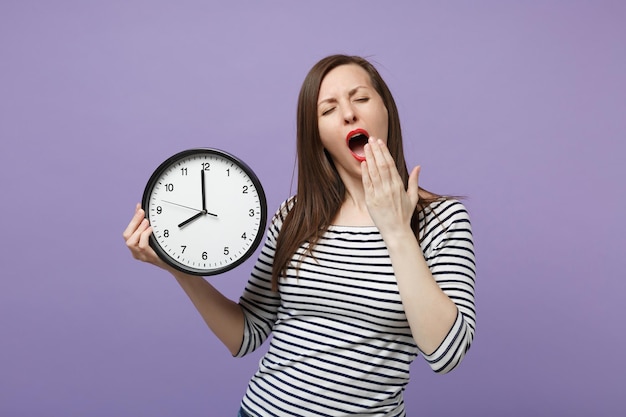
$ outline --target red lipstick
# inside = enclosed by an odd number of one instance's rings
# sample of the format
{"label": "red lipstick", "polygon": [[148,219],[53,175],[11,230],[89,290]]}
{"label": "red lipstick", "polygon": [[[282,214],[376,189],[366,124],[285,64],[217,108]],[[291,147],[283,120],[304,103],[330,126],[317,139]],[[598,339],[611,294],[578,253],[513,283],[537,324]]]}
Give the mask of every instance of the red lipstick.
{"label": "red lipstick", "polygon": [[352,131],[347,134],[346,138],[346,142],[354,158],[361,162],[366,160],[365,159],[364,147],[367,142],[369,138],[369,133],[365,130],[360,128]]}

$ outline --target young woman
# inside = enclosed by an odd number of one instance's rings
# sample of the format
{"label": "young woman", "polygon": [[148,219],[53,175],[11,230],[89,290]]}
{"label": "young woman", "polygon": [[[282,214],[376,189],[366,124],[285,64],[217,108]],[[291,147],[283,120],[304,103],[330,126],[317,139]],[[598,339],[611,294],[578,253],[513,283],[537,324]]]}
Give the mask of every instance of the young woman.
{"label": "young woman", "polygon": [[403,392],[409,380],[409,366],[420,352],[435,372],[448,372],[458,365],[471,345],[475,329],[474,287],[475,267],[471,228],[468,213],[460,201],[433,194],[418,186],[419,166],[408,172],[404,158],[398,112],[390,91],[373,65],[359,57],[335,55],[320,60],[307,75],[300,92],[297,115],[298,193],[283,204],[272,219],[261,253],[238,304],[224,297],[204,279],[179,273],[160,261],[148,244],[151,229],[139,205],[123,236],[134,257],[168,270],[178,281],[213,332],[235,356],[242,356],[256,349],[272,334],[268,349],[242,400],[239,416],[405,416]]}

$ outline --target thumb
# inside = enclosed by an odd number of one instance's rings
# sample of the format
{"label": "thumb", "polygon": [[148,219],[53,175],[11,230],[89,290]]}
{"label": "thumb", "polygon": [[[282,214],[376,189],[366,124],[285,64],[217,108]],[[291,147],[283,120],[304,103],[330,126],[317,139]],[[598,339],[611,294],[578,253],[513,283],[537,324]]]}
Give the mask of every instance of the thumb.
{"label": "thumb", "polygon": [[416,206],[419,200],[419,181],[418,183],[421,166],[416,166],[411,172],[409,176],[408,182],[407,193],[410,199],[412,206]]}

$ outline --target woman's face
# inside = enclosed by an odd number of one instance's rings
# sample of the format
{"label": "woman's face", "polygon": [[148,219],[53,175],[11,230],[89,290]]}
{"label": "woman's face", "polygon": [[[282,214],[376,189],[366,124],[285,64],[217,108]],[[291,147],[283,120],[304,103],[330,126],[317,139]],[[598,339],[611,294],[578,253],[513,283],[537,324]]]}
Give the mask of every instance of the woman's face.
{"label": "woman's face", "polygon": [[364,159],[363,147],[368,137],[378,138],[387,141],[388,125],[388,113],[382,99],[372,85],[369,74],[362,68],[354,63],[333,68],[323,79],[320,88],[317,106],[317,114],[320,138],[324,147],[330,154],[338,170],[351,172],[360,174],[360,164]]}

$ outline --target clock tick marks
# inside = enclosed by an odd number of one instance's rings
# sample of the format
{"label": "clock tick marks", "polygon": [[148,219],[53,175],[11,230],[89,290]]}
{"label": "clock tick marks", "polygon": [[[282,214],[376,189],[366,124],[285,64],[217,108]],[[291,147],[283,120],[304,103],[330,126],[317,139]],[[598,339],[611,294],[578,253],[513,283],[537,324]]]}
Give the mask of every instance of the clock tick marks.
{"label": "clock tick marks", "polygon": [[[145,190],[143,205],[153,229],[150,244],[164,261],[182,271],[197,275],[214,275],[230,270],[248,258],[259,245],[266,217],[265,196],[258,180],[252,171],[241,161],[225,152],[213,149],[192,149],[176,154],[163,163],[154,173]],[[246,210],[239,211],[237,207],[242,207]],[[179,249],[183,247],[184,255]]]}

